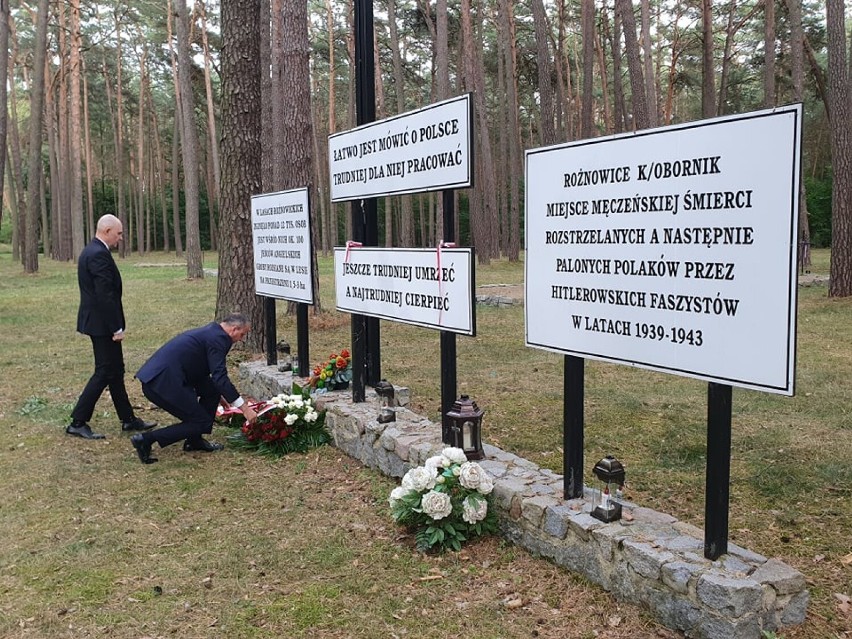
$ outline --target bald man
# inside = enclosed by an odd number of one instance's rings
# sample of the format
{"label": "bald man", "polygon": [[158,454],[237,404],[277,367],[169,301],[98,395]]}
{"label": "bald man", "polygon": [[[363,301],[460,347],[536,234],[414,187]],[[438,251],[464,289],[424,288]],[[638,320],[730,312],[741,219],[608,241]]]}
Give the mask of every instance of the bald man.
{"label": "bald man", "polygon": [[116,216],[108,214],[98,220],[95,238],[84,248],[78,259],[78,281],[80,292],[80,304],[78,312],[77,331],[91,337],[95,363],[94,372],[81,394],[71,414],[72,421],[66,428],[66,434],[87,439],[104,439],[104,435],[93,432],[89,424],[94,412],[96,404],[104,390],[108,387],[123,431],[137,431],[152,428],[157,424],[136,417],[128,397],[124,382],[124,363],[121,343],[124,338],[125,321],[122,304],[122,283],[120,274],[111,253],[123,238],[123,225]]}

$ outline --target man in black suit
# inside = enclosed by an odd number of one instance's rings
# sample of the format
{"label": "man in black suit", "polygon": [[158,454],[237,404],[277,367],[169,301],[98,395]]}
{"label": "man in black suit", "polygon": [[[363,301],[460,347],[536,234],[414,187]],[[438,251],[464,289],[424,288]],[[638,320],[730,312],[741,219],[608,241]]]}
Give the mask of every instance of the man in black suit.
{"label": "man in black suit", "polygon": [[144,430],[156,426],[156,422],[146,422],[135,416],[124,383],[124,363],[121,343],[125,336],[125,321],[122,304],[122,283],[120,274],[111,253],[111,248],[116,248],[123,237],[123,226],[118,218],[109,214],[101,217],[98,221],[95,238],[84,248],[78,259],[78,281],[80,292],[80,302],[77,321],[77,332],[90,336],[94,350],[95,369],[71,414],[72,421],[66,428],[67,434],[88,439],[103,439],[104,435],[93,432],[88,423],[94,412],[95,406],[104,389],[108,387],[123,431]]}
{"label": "man in black suit", "polygon": [[241,410],[247,421],[252,422],[257,414],[243,399],[227,375],[226,357],[233,344],[243,339],[251,327],[249,320],[242,314],[234,313],[217,322],[179,334],[157,350],[139,370],[135,377],[141,381],[144,395],[155,404],[180,420],[176,424],[148,432],[132,435],[131,441],[142,463],[149,464],[158,460],[150,455],[153,443],[158,443],[161,448],[182,440],[184,451],[198,451],[211,452],[222,449],[223,445],[205,440],[201,435],[211,433],[217,407],[220,402]]}

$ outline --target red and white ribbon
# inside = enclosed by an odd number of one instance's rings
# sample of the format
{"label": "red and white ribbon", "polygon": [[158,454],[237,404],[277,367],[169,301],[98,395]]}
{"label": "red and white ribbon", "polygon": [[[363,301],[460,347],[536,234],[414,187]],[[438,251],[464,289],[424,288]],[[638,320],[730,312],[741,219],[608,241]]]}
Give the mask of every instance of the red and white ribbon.
{"label": "red and white ribbon", "polygon": [[[447,242],[442,240],[438,244],[436,248],[437,272],[437,276],[439,291],[439,296],[443,296],[443,287],[441,252],[442,248],[455,248],[456,244],[453,242]],[[442,324],[443,305],[439,311],[438,326]]]}
{"label": "red and white ribbon", "polygon": [[351,249],[361,247],[364,245],[360,242],[352,241],[346,241],[346,249],[344,263],[349,263]]}

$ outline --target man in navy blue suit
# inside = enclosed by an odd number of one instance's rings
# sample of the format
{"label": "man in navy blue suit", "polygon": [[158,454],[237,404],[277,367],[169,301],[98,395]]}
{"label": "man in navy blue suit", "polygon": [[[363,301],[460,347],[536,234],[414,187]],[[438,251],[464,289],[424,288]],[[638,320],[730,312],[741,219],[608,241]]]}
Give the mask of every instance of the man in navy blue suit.
{"label": "man in navy blue suit", "polygon": [[88,439],[103,439],[104,435],[93,432],[89,424],[97,402],[105,388],[109,387],[111,397],[122,426],[122,431],[145,430],[156,426],[156,422],[147,422],[135,416],[125,387],[124,378],[125,369],[122,350],[122,342],[125,336],[125,320],[122,304],[122,283],[120,274],[111,253],[111,248],[116,248],[123,237],[123,225],[117,217],[108,214],[101,217],[98,221],[95,238],[84,248],[78,259],[78,281],[80,292],[80,302],[77,321],[77,331],[91,337],[94,354],[95,370],[81,394],[71,414],[72,421],[66,428],[67,434]]}
{"label": "man in navy blue suit", "polygon": [[221,402],[241,410],[247,421],[252,422],[257,414],[243,399],[227,375],[226,357],[233,344],[243,339],[251,327],[249,320],[242,314],[234,313],[217,322],[179,334],[156,351],[135,375],[141,381],[144,395],[155,404],[180,420],[176,424],[148,432],[135,434],[130,439],[142,463],[149,464],[158,460],[150,455],[153,443],[158,443],[161,448],[182,440],[184,451],[198,451],[211,452],[222,449],[223,445],[205,440],[201,435],[211,433],[217,406]]}

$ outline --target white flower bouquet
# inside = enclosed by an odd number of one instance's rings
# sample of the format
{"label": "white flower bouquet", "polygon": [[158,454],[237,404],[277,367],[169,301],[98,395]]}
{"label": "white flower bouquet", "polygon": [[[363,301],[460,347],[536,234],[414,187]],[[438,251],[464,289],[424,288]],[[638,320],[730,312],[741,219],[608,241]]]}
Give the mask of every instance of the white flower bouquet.
{"label": "white flower bouquet", "polygon": [[409,470],[403,478],[400,486],[392,490],[389,499],[392,516],[396,522],[407,526],[415,531],[415,538],[418,549],[428,551],[460,550],[462,543],[473,537],[495,532],[497,527],[496,516],[491,505],[491,493],[493,489],[493,480],[479,464],[467,461],[464,452],[458,448],[444,448],[441,454],[428,458],[424,465]]}

